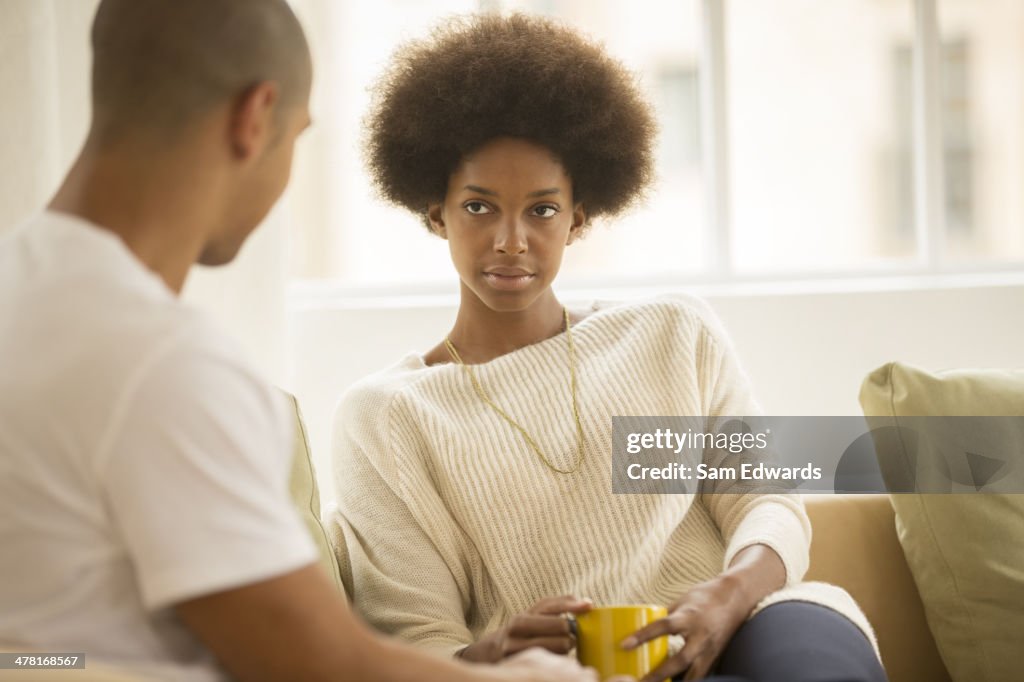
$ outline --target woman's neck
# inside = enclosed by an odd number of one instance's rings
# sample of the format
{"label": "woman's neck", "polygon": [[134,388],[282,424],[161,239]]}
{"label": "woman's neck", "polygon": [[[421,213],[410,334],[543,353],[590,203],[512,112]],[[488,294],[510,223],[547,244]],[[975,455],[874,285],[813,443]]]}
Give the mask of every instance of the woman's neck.
{"label": "woman's neck", "polygon": [[472,292],[463,287],[459,310],[449,338],[466,364],[478,364],[552,337],[564,331],[565,325],[564,309],[550,288],[528,308],[520,311],[496,311],[488,307]]}

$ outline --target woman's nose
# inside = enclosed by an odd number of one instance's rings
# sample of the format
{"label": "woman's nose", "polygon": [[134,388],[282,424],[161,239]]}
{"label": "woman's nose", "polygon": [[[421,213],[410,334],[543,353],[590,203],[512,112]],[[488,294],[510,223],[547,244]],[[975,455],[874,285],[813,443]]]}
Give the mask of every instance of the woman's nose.
{"label": "woman's nose", "polygon": [[502,222],[495,237],[495,242],[494,247],[496,252],[508,255],[520,255],[527,252],[528,247],[527,242],[527,231],[521,220],[514,218],[510,218]]}

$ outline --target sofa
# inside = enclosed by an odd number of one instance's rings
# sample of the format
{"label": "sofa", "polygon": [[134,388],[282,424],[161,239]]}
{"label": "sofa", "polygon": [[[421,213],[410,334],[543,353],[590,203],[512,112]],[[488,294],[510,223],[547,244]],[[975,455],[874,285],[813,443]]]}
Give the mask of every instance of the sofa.
{"label": "sofa", "polygon": [[[898,363],[889,363],[868,374],[861,388],[860,401],[866,417],[888,424],[925,417],[941,420],[959,416],[991,418],[981,439],[974,432],[949,432],[966,454],[988,453],[984,460],[1004,459],[1011,465],[1001,487],[982,486],[967,493],[832,494],[804,496],[813,531],[808,579],[832,583],[845,588],[861,606],[875,631],[883,664],[892,682],[1000,682],[1022,678],[1017,652],[1024,649],[1024,493],[1024,468],[1019,464],[1024,443],[1024,370],[965,370],[934,373]],[[941,451],[910,447],[910,441],[876,436],[876,457],[890,490],[905,490],[901,474],[942,460]],[[344,540],[336,534],[331,538],[344,562]],[[1016,484],[1006,484],[1015,475]]]}
{"label": "sofa", "polygon": [[[926,620],[923,606],[898,538],[893,507],[887,494],[805,495],[806,508],[812,524],[813,537],[810,554],[810,567],[806,579],[828,582],[843,587],[858,601],[875,630],[884,666],[892,682],[950,682],[950,676],[943,663]],[[309,513],[308,499],[316,496],[315,479],[297,405],[296,414],[299,424],[292,481],[293,496],[297,499],[309,525],[317,522]],[[346,562],[345,552],[338,550],[338,557],[324,555],[322,562],[328,571],[337,571],[337,561]],[[344,539],[335,527],[328,526],[330,541],[335,547],[344,548]],[[324,547],[317,531],[318,545]]]}
{"label": "sofa", "polygon": [[[926,623],[922,604],[896,535],[893,509],[887,495],[814,495],[804,498],[814,531],[808,579],[825,581],[842,586],[859,602],[875,629],[884,665],[892,682],[946,682],[950,680]],[[304,429],[300,426],[296,439],[295,463],[292,474],[292,490],[297,506],[311,528],[322,554],[324,568],[337,576],[335,554],[327,550],[323,535],[313,511],[319,507]],[[83,670],[58,673],[59,678],[116,682],[130,679],[114,672],[95,669],[87,676]],[[36,673],[16,674],[10,671],[0,671],[0,679],[43,679]]]}
{"label": "sofa", "polygon": [[[823,495],[805,495],[806,508],[812,524],[813,537],[810,554],[810,566],[806,579],[828,582],[843,587],[857,600],[874,628],[883,662],[891,682],[950,682],[950,677],[944,665],[926,621],[922,603],[897,536],[894,511],[887,494]],[[330,534],[335,545],[345,542],[340,534]],[[330,567],[333,558],[325,556],[323,563]]]}
{"label": "sofa", "polygon": [[[941,644],[932,633],[936,623],[936,604],[943,608],[944,593],[929,600],[932,610],[928,617],[917,585],[934,591],[934,582],[922,572],[922,558],[929,559],[908,541],[924,534],[913,529],[912,506],[928,495],[843,494],[804,496],[813,531],[808,578],[840,585],[858,601],[875,630],[883,663],[892,682],[949,682],[952,678],[939,652]],[[319,518],[320,504],[307,436],[296,401],[291,398],[297,425],[290,487],[294,501],[320,551],[322,564],[340,591],[344,591],[339,575],[345,574],[345,553],[331,550],[344,544],[342,537],[326,532]],[[978,394],[989,395],[993,378],[984,376],[984,386],[975,386],[976,377],[947,377],[940,380],[899,368],[888,368],[884,374],[873,374],[888,411],[906,401],[908,395],[926,395],[931,399],[951,392],[976,403]],[[93,682],[126,682],[134,678],[90,664],[91,671],[25,672],[0,671],[0,682],[8,679],[87,680]],[[1013,593],[1002,613],[976,621],[980,649],[993,637],[990,631],[1009,608],[1010,618],[1019,624],[1024,609],[1016,609],[1024,583],[1018,575],[1004,572],[998,577]],[[1024,528],[1017,520],[1024,517],[1024,495],[968,497],[940,495],[933,502],[958,505],[957,513],[964,512],[964,500],[977,499],[984,505],[1007,498],[1017,507],[999,508],[998,522]],[[1010,557],[995,566],[1024,566],[1015,560],[1024,545],[1021,531],[997,536],[1002,548],[989,554]],[[1006,387],[1014,402],[1002,413],[1024,416],[1024,373],[1016,373],[1008,379],[1001,375],[994,378],[1009,382]],[[999,674],[973,675],[970,666],[957,659],[956,642],[949,641],[947,628],[945,645],[946,657],[967,673],[957,676],[957,681],[1011,679]],[[986,670],[997,670],[999,653],[1006,659],[1004,646],[1002,652],[994,650],[979,663]],[[983,414],[999,414],[999,405],[980,403]],[[914,405],[913,414],[950,410]],[[1023,629],[1008,628],[999,623],[999,627],[1024,641]],[[0,643],[0,651],[24,651],[22,647]],[[988,526],[993,526],[992,516],[977,516]],[[966,579],[975,577],[954,566]],[[902,521],[897,519],[896,508],[901,509]],[[984,535],[974,526],[972,535]],[[861,394],[867,413],[869,404]],[[914,381],[921,385],[907,389]]]}
{"label": "sofa", "polygon": [[875,630],[883,663],[891,682],[949,682],[950,678],[926,621],[924,609],[897,535],[894,510],[888,494],[863,494],[827,495],[805,495],[806,508],[812,524],[813,535],[807,579],[827,582],[841,586],[849,592],[861,606]]}

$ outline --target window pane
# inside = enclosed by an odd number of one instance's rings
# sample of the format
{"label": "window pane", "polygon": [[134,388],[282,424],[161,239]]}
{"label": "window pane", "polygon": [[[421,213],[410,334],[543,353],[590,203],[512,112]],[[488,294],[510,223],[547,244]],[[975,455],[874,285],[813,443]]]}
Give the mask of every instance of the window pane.
{"label": "window pane", "polygon": [[1024,259],[1024,81],[1021,77],[1021,67],[1024,63],[1024,4],[1017,0],[940,0],[938,7],[943,56],[942,70],[942,117],[944,152],[946,254],[954,262]]}
{"label": "window pane", "polygon": [[910,53],[913,38],[912,3],[907,0],[730,0],[726,5],[727,97],[729,111],[731,207],[735,267],[741,272],[820,271],[869,267],[910,257],[914,252],[910,87]]}
{"label": "window pane", "polygon": [[706,214],[705,187],[701,166],[700,111],[698,71],[701,40],[699,0],[666,2],[657,0],[509,0],[502,7],[546,14],[567,21],[603,43],[611,54],[640,74],[642,85],[655,108],[661,130],[657,151],[657,180],[646,204],[617,219],[595,225],[588,236],[567,250],[562,277],[585,281],[609,277],[641,277],[662,274],[694,273],[703,267]]}
{"label": "window pane", "polygon": [[362,120],[370,106],[370,87],[382,73],[392,52],[404,39],[425,37],[430,28],[449,15],[477,11],[477,0],[375,0],[371,2],[337,2],[333,0],[295,0],[296,7],[309,30],[315,66],[312,112],[315,125],[300,146],[287,206],[298,233],[293,241],[293,274],[300,278],[332,278],[348,284],[421,283],[425,281],[447,281],[452,277],[446,242],[430,234],[415,216],[382,203],[374,195],[372,185],[364,169],[361,152]]}

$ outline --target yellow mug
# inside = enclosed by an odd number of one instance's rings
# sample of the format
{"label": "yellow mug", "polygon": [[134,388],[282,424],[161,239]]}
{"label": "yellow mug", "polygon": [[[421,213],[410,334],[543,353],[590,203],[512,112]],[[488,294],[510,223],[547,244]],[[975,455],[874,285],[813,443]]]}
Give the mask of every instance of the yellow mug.
{"label": "yellow mug", "polygon": [[618,605],[596,607],[585,613],[577,615],[577,656],[582,665],[596,669],[602,681],[614,675],[631,675],[639,679],[660,665],[668,655],[668,638],[664,636],[647,642],[632,650],[623,650],[621,642],[641,628],[656,620],[667,616],[667,608],[650,605]]}

